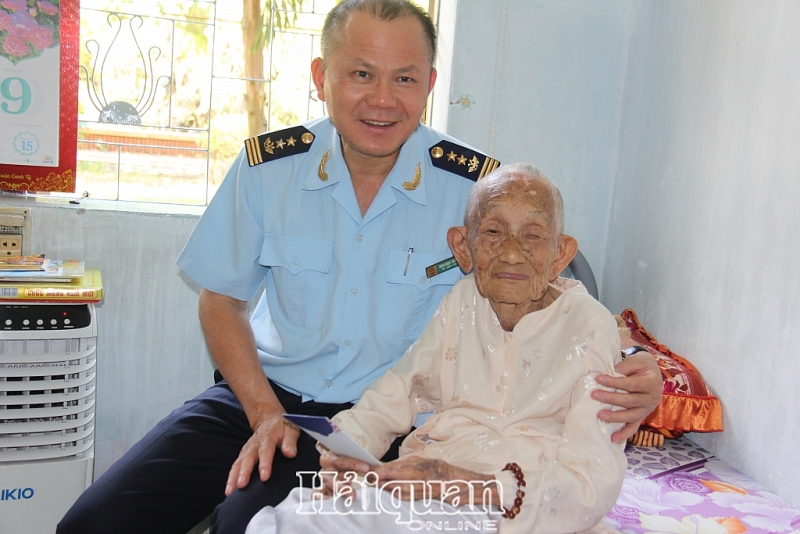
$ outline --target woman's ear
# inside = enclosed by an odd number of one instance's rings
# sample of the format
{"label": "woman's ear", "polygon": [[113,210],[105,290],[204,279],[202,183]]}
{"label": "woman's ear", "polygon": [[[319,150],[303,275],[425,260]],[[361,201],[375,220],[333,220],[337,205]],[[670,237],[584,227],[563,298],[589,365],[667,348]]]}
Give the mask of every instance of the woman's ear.
{"label": "woman's ear", "polygon": [[468,273],[472,271],[473,267],[472,258],[468,245],[468,233],[466,227],[463,226],[459,227],[450,227],[447,233],[447,240],[450,247],[459,266],[464,273]]}
{"label": "woman's ear", "polygon": [[556,253],[553,260],[550,276],[550,282],[554,281],[558,276],[570,263],[578,251],[578,243],[572,236],[563,235],[559,237]]}

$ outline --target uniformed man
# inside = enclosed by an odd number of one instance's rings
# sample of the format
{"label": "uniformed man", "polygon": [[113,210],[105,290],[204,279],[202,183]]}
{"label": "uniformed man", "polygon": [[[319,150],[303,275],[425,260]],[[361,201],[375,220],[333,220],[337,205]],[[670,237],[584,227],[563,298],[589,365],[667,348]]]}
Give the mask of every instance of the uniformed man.
{"label": "uniformed man", "polygon": [[[496,167],[497,161],[419,123],[435,79],[436,30],[426,13],[406,0],[344,0],[329,13],[322,32],[322,57],[311,62],[313,80],[329,117],[248,140],[196,228],[178,262],[183,271],[202,286],[198,312],[210,352],[224,379],[181,407],[156,426],[86,491],[59,526],[58,533],[129,532],[184,533],[214,510],[213,532],[243,532],[248,521],[262,506],[278,504],[298,482],[295,472],[318,470],[320,460],[313,441],[281,418],[284,412],[332,416],[358,399],[363,389],[395,362],[418,336],[441,299],[462,274],[451,266],[446,231],[463,221],[468,193],[473,182]],[[603,419],[631,424],[614,438],[624,440],[660,401],[661,377],[651,357],[633,356],[617,368],[626,378],[600,377],[604,384],[630,393],[596,392],[598,399],[628,409],[600,414]],[[263,282],[266,288],[251,318],[247,315],[247,304]]]}

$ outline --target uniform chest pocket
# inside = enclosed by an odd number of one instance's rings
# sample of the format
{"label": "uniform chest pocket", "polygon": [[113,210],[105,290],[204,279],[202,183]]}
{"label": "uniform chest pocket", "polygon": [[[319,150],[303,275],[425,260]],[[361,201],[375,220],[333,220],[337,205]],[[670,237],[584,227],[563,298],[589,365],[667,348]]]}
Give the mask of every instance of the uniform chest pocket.
{"label": "uniform chest pocket", "polygon": [[[381,305],[378,318],[378,328],[380,334],[390,339],[417,339],[443,297],[462,276],[461,270],[457,267],[428,279],[425,272],[425,268],[448,258],[447,254],[426,253],[414,251],[409,258],[407,250],[391,250],[386,267],[386,277],[381,299]],[[409,265],[406,271],[406,261]]]}
{"label": "uniform chest pocket", "polygon": [[[265,234],[259,263],[270,268],[274,282],[274,289],[277,296],[278,304],[290,322],[300,326],[317,329],[323,327],[330,299],[331,287],[332,241],[323,239],[285,236],[274,234]],[[271,310],[272,314],[278,310]]]}

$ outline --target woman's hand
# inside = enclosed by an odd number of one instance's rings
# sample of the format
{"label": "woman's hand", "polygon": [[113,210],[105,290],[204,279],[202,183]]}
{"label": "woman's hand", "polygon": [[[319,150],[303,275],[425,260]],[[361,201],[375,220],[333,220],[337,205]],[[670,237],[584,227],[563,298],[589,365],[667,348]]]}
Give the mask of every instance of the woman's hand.
{"label": "woman's hand", "polygon": [[[396,492],[402,500],[440,499],[455,506],[461,506],[472,503],[482,504],[485,497],[490,498],[492,504],[500,506],[499,494],[494,476],[474,472],[440,460],[408,456],[373,468],[379,487],[388,491]],[[489,495],[485,495],[485,489],[489,489]]]}
{"label": "woman's hand", "polygon": [[337,455],[318,443],[318,447],[322,450],[320,461],[321,468],[320,473],[323,484],[321,491],[322,494],[329,497],[335,494],[344,495],[348,495],[353,491],[352,484],[356,477],[353,473],[364,475],[370,470],[370,466],[365,462],[350,457]]}

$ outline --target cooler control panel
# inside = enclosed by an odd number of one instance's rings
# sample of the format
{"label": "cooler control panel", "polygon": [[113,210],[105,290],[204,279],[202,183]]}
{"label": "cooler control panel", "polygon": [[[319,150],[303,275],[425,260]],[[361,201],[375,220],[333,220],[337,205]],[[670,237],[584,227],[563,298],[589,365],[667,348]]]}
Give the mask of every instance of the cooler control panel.
{"label": "cooler control panel", "polygon": [[54,330],[68,330],[84,328],[90,325],[92,321],[92,316],[88,304],[52,304],[48,305],[34,304],[18,304],[2,303],[0,307],[0,331],[31,331]]}

